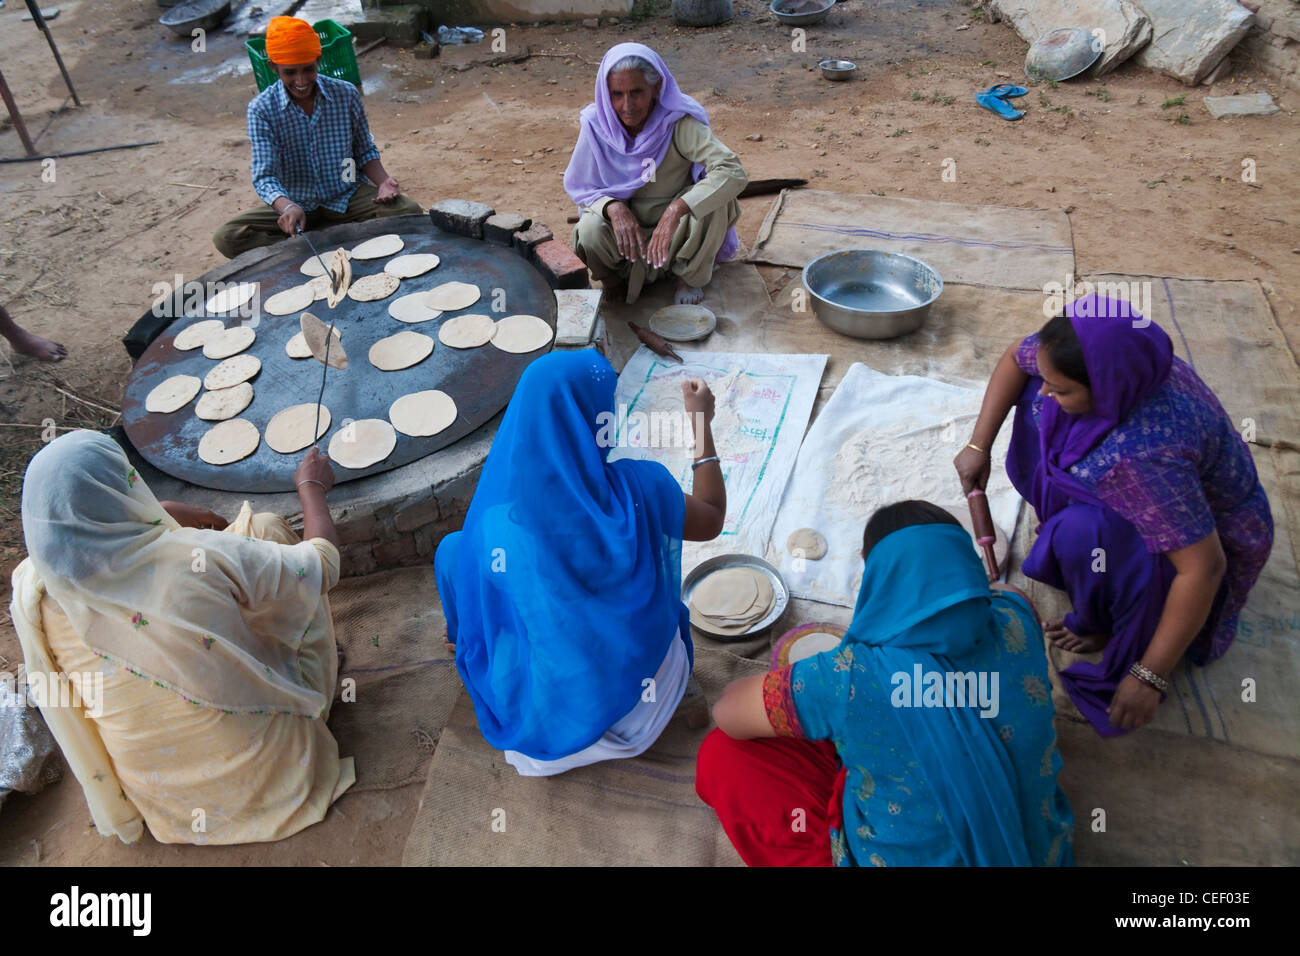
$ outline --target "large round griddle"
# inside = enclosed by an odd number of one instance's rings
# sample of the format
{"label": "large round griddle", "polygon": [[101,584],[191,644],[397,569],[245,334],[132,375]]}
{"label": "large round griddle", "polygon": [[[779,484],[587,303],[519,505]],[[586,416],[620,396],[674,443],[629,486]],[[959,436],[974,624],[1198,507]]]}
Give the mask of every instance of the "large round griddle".
{"label": "large round griddle", "polygon": [[[510,248],[441,232],[424,216],[402,216],[343,225],[312,232],[312,240],[327,263],[336,247],[351,249],[365,239],[390,232],[401,235],[406,245],[397,255],[432,252],[442,259],[437,269],[404,281],[389,298],[373,302],[344,301],[331,311],[323,299],[305,309],[327,323],[334,319],[349,361],[346,370],[329,368],[323,403],[332,414],[331,428],[318,440],[323,453],[331,437],[350,420],[373,418],[388,420],[389,405],[406,393],[437,388],[452,396],[459,414],[453,425],[435,436],[415,438],[398,433],[396,448],[386,459],[365,469],[352,470],[333,463],[338,482],[387,471],[433,453],[472,432],[504,408],[527,364],[549,351],[554,343],[529,354],[510,354],[490,344],[469,350],[451,349],[436,340],[440,324],[457,315],[482,312],[498,319],[517,312],[536,315],[556,327],[555,296],[539,272]],[[219,316],[203,313],[203,299],[187,315],[172,322],[145,350],[127,379],[122,407],[125,432],[142,456],[161,471],[196,485],[225,491],[272,492],[294,490],[293,474],[307,450],[284,456],[265,444],[265,426],[275,414],[287,406],[316,401],[324,366],[315,359],[291,359],[285,352],[286,341],[300,330],[299,313],[277,317],[254,312],[250,317],[226,317],[227,326],[251,324],[258,334],[254,344],[242,354],[256,354],[263,366],[252,382],[255,399],[238,417],[250,420],[264,437],[254,455],[226,466],[208,465],[197,456],[198,441],[215,424],[195,416],[196,399],[172,414],[147,413],[143,404],[151,389],[172,375],[187,374],[203,378],[219,361],[204,357],[201,350],[175,350],[172,340],[186,326]],[[478,285],[483,295],[474,305],[424,323],[406,324],[389,317],[387,307],[395,298],[455,280]],[[305,241],[287,238],[268,257],[223,278],[221,282],[260,281],[259,303],[274,293],[308,280],[298,269],[311,254]],[[417,331],[435,339],[434,353],[413,367],[395,372],[381,372],[368,361],[368,349],[376,341],[403,330]],[[388,258],[352,262],[354,280],[381,271]],[[494,289],[504,289],[504,311],[492,311]],[[194,280],[207,286],[207,275]]]}

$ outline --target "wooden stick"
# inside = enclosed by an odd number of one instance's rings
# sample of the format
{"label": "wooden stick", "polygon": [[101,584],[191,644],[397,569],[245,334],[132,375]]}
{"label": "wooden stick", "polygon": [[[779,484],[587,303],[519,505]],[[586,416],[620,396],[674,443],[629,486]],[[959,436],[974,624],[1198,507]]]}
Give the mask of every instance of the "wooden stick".
{"label": "wooden stick", "polygon": [[100,410],[117,416],[121,415],[121,411],[83,398],[69,391],[63,389],[56,386],[56,391],[78,402]]}

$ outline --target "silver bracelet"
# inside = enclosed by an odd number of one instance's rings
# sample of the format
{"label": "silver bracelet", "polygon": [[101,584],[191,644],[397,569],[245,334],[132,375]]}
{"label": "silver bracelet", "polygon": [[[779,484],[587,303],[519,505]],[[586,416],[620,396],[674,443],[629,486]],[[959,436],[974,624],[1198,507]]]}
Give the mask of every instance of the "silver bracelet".
{"label": "silver bracelet", "polygon": [[1169,682],[1136,660],[1130,667],[1129,672],[1132,676],[1164,693],[1168,690]]}
{"label": "silver bracelet", "polygon": [[314,479],[305,479],[296,483],[299,489],[303,485],[309,483],[314,483],[321,487],[323,491],[327,491],[322,481]]}
{"label": "silver bracelet", "polygon": [[720,459],[717,455],[713,456],[707,457],[694,462],[692,466],[692,470],[696,469],[700,466],[709,462],[718,462],[720,466]]}

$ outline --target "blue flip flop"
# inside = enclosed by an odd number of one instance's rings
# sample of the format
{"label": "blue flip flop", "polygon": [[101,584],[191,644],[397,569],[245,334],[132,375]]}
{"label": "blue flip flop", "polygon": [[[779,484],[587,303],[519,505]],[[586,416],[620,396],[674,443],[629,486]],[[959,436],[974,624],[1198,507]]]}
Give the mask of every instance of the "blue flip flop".
{"label": "blue flip flop", "polygon": [[1010,121],[1018,120],[1025,115],[1023,111],[1016,110],[1006,99],[1023,96],[1028,92],[1026,88],[1010,84],[997,84],[986,91],[974,93],[975,101],[981,106]]}

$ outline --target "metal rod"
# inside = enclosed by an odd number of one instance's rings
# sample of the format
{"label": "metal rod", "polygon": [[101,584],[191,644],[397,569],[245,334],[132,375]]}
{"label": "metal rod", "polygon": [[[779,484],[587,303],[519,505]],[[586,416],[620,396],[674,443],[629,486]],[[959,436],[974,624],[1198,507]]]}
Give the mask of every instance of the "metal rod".
{"label": "metal rod", "polygon": [[9,88],[1,72],[0,74],[0,96],[5,104],[12,122],[26,151],[28,159],[37,159],[35,149]]}
{"label": "metal rod", "polygon": [[130,149],[159,144],[163,141],[146,141],[142,142],[72,151],[40,155],[35,154],[22,158],[0,158],[0,164],[17,163],[22,162],[37,161],[49,158],[61,158],[85,155],[115,150]]}
{"label": "metal rod", "polygon": [[44,34],[70,93],[76,106],[82,106],[67,70],[63,62],[49,28],[39,8],[39,0],[26,0],[26,4],[37,26]]}

